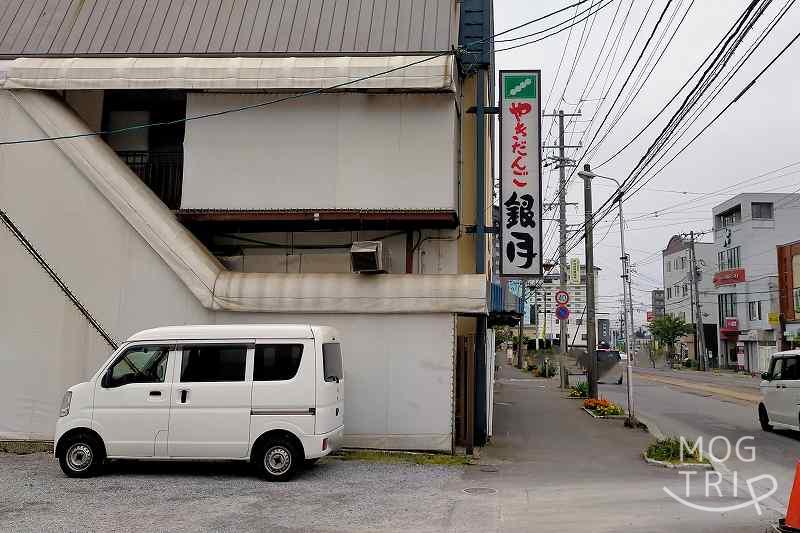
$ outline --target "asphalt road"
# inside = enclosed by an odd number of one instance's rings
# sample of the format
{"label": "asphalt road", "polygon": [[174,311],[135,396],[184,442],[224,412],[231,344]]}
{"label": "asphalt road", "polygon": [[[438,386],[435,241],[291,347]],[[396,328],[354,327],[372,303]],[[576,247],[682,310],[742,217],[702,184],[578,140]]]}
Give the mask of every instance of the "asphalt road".
{"label": "asphalt road", "polygon": [[[762,503],[765,507],[784,514],[795,473],[795,466],[800,456],[800,434],[782,431],[767,434],[761,430],[757,420],[755,403],[700,390],[696,386],[703,383],[703,377],[696,372],[660,374],[678,380],[685,380],[693,389],[648,380],[637,371],[634,378],[634,399],[637,415],[662,434],[678,436],[694,440],[702,438],[704,451],[708,452],[711,439],[717,437],[712,446],[714,455],[721,458],[727,455],[727,441],[731,444],[731,456],[717,468],[725,475],[728,490],[733,490],[734,480],[740,491],[748,492],[746,480],[763,475],[773,475],[777,481],[777,490],[773,496]],[[714,387],[728,387],[733,391],[758,395],[757,389],[753,385],[756,380],[731,376],[705,378]],[[600,384],[600,394],[623,406],[627,404],[626,385]],[[736,442],[743,438],[740,449],[742,457],[737,457]],[[754,447],[752,452],[744,447]]]}

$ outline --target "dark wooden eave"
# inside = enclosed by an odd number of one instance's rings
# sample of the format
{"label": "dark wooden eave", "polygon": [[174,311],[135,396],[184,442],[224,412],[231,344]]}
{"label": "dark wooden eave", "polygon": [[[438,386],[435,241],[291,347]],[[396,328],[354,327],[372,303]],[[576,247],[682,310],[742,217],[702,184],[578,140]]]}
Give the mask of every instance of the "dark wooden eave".
{"label": "dark wooden eave", "polygon": [[275,231],[334,230],[370,230],[429,229],[445,229],[458,227],[459,223],[457,213],[451,210],[346,210],[342,209],[326,210],[227,210],[205,209],[182,209],[175,212],[177,218],[190,229],[202,231],[247,232]]}

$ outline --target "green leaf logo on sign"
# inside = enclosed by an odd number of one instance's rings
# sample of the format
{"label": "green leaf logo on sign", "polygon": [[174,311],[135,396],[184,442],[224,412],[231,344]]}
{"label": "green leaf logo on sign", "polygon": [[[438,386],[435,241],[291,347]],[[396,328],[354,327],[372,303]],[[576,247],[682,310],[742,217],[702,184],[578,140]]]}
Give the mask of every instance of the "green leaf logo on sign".
{"label": "green leaf logo on sign", "polygon": [[519,75],[505,75],[503,83],[505,99],[535,99],[537,96],[537,87],[535,74],[523,74]]}

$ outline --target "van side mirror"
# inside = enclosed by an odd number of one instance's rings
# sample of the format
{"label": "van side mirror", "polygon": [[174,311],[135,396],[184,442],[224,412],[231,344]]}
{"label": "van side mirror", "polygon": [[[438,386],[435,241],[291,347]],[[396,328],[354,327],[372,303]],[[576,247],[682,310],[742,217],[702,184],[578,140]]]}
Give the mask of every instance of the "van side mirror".
{"label": "van side mirror", "polygon": [[771,381],[772,379],[772,377],[770,373],[768,372],[762,372],[761,374],[761,378],[762,380]]}
{"label": "van side mirror", "polygon": [[101,379],[101,386],[104,388],[111,388],[111,370],[109,369],[104,373],[102,378]]}

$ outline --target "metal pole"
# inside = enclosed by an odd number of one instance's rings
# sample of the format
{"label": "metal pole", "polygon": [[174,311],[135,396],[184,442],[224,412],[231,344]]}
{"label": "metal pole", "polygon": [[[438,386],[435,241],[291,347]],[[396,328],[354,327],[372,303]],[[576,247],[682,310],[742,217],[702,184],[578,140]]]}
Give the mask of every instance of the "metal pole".
{"label": "metal pole", "polygon": [[587,346],[589,366],[588,370],[589,396],[596,399],[598,395],[597,381],[598,377],[596,346],[595,310],[595,290],[593,248],[593,228],[592,193],[590,168],[587,164],[584,169],[588,172],[583,175],[584,183],[585,227],[586,282],[586,292],[587,310],[586,314],[587,332]]}
{"label": "metal pole", "polygon": [[[622,196],[620,192],[618,199],[621,255],[623,272],[622,276],[623,280],[623,298],[625,301],[623,305],[623,309],[625,333],[625,353],[627,353],[626,369],[627,391],[628,415],[628,422],[632,425],[635,421],[635,412],[633,394],[633,332],[632,299],[630,283],[630,269],[629,258],[626,252],[624,237],[624,220]],[[631,316],[628,317],[629,304],[631,309]],[[619,181],[617,182],[618,190],[620,187]]]}
{"label": "metal pole", "polygon": [[[562,109],[558,112],[559,130],[559,223],[559,252],[560,290],[565,291],[567,282],[567,269],[566,246],[567,231],[566,224],[566,182],[564,142],[564,113]],[[567,320],[560,320],[560,363],[561,387],[565,389],[569,387],[569,377],[566,368],[566,360],[568,332]]]}

